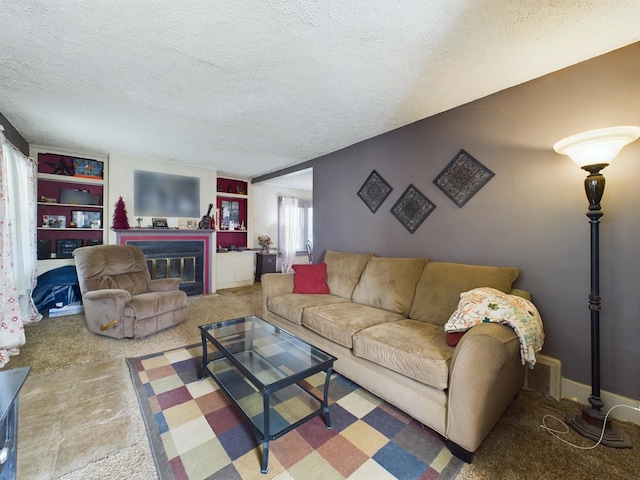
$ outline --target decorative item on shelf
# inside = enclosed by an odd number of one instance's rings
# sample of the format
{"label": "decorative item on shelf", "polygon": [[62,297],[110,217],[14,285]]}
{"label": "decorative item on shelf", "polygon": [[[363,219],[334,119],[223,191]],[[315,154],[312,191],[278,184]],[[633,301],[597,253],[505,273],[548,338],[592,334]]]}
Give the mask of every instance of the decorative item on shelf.
{"label": "decorative item on shelf", "polygon": [[60,155],[60,159],[58,163],[50,162],[44,162],[48,165],[51,166],[54,170],[53,174],[58,175],[73,176],[73,169],[71,165],[67,165],[66,157]]}
{"label": "decorative item on shelf", "polygon": [[42,228],[66,228],[66,217],[61,215],[43,215]]}
{"label": "decorative item on shelf", "polygon": [[243,185],[236,185],[236,193],[242,195],[246,194],[246,193],[245,189]]}
{"label": "decorative item on shelf", "polygon": [[274,243],[272,242],[271,238],[267,235],[262,235],[258,237],[258,242],[259,244],[262,248],[263,253],[268,253],[270,248],[270,245]]}
{"label": "decorative item on shelf", "polygon": [[470,199],[494,176],[493,172],[464,150],[462,148],[432,182],[455,203],[460,208]]}
{"label": "decorative item on shelf", "polygon": [[100,205],[100,195],[90,193],[89,190],[85,190],[66,188],[61,188],[60,193],[60,203],[66,204],[87,205]]}
{"label": "decorative item on shelf", "polygon": [[211,229],[212,222],[211,217],[211,213],[213,206],[211,202],[208,207],[208,211],[207,212],[202,218],[198,225],[199,229]]}
{"label": "decorative item on shelf", "polygon": [[433,203],[416,188],[411,183],[391,209],[392,213],[412,235],[422,223],[433,211],[437,207]]}
{"label": "decorative item on shelf", "polygon": [[137,228],[141,228],[141,226],[143,219],[142,217],[137,217],[136,220],[137,224]]}
{"label": "decorative item on shelf", "polygon": [[113,215],[112,224],[112,228],[115,230],[127,230],[130,228],[127,216],[127,213],[124,201],[121,195],[115,205],[115,210]]}
{"label": "decorative item on shelf", "polygon": [[69,228],[78,228],[78,226],[76,222],[72,220],[69,223]]}
{"label": "decorative item on shelf", "polygon": [[102,224],[102,212],[86,211],[72,211],[71,216],[73,221],[77,226],[77,228],[88,228],[97,229],[101,228]]}
{"label": "decorative item on shelf", "polygon": [[238,201],[227,201],[225,200],[221,202],[222,216],[221,224],[223,229],[232,230],[231,225],[235,225],[239,224],[239,205],[240,205]]}
{"label": "decorative item on shelf", "polygon": [[391,192],[393,189],[374,169],[365,181],[357,193],[357,194],[363,201],[371,211],[374,214]]}
{"label": "decorative item on shelf", "polygon": [[168,229],[168,223],[167,218],[162,218],[152,217],[152,227],[155,229]]}
{"label": "decorative item on shelf", "polygon": [[73,158],[72,160],[74,172],[74,176],[78,177],[89,178],[95,179],[102,178],[102,173],[103,167],[101,162],[94,160],[79,158]]}
{"label": "decorative item on shelf", "polygon": [[589,173],[584,182],[585,190],[589,205],[586,215],[589,219],[590,227],[591,262],[589,306],[590,313],[591,349],[591,376],[592,388],[588,406],[582,406],[582,414],[569,414],[565,421],[582,436],[601,443],[612,448],[632,448],[629,435],[613,427],[604,406],[600,390],[600,322],[601,300],[599,289],[599,229],[600,219],[603,215],[600,204],[604,191],[605,179],[600,171],[609,165],[624,146],[640,138],[640,127],[622,126],[594,130],[571,136],[557,142],[553,147],[556,152],[569,156],[578,166]]}
{"label": "decorative item on shelf", "polygon": [[72,254],[75,249],[82,247],[82,243],[83,243],[81,239],[60,239],[56,241],[56,258],[72,258]]}
{"label": "decorative item on shelf", "polygon": [[57,203],[57,199],[52,197],[40,196],[39,198],[39,202],[44,203]]}
{"label": "decorative item on shelf", "polygon": [[198,223],[197,219],[190,219],[181,218],[178,222],[178,228],[181,229],[196,229],[198,224]]}

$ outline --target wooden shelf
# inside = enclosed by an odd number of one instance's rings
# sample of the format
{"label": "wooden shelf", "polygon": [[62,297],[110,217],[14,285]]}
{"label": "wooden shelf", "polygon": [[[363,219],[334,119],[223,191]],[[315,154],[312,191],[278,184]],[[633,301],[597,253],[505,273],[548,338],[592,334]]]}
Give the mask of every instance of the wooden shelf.
{"label": "wooden shelf", "polygon": [[38,173],[37,176],[38,179],[60,182],[69,183],[92,184],[97,185],[103,185],[105,181],[101,178],[96,178],[73,176],[54,174],[42,173]]}
{"label": "wooden shelf", "polygon": [[37,202],[38,205],[48,206],[61,207],[70,207],[74,208],[79,209],[89,208],[104,209],[104,205],[96,205],[74,204],[57,203],[51,202]]}
{"label": "wooden shelf", "polygon": [[67,227],[63,228],[41,227],[37,227],[37,230],[52,231],[52,232],[57,231],[77,231],[96,232],[100,232],[104,230],[103,228],[73,228]]}
{"label": "wooden shelf", "polygon": [[221,192],[217,192],[216,195],[219,198],[237,198],[244,199],[248,198],[248,195],[244,194],[230,193]]}

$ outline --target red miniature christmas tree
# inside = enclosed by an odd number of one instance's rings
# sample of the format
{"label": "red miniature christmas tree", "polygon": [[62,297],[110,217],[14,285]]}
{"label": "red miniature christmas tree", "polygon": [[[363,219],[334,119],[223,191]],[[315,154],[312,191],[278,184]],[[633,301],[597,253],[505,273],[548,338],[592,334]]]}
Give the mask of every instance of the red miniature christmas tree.
{"label": "red miniature christmas tree", "polygon": [[126,230],[130,228],[127,216],[126,206],[121,195],[115,205],[115,211],[114,211],[112,228],[115,230]]}

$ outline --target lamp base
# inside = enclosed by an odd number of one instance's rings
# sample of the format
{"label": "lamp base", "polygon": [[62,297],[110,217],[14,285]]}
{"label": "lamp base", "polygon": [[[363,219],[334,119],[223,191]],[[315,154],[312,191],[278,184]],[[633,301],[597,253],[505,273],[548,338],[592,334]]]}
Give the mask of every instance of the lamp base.
{"label": "lamp base", "polygon": [[[578,433],[584,437],[588,438],[597,442],[600,438],[602,434],[603,423],[605,419],[605,415],[600,410],[596,410],[589,406],[582,406],[582,414],[571,414],[567,415],[565,421],[570,426]],[[604,435],[601,440],[601,444],[613,448],[632,448],[631,441],[629,435],[616,429],[612,426],[610,418],[608,418],[606,424]]]}

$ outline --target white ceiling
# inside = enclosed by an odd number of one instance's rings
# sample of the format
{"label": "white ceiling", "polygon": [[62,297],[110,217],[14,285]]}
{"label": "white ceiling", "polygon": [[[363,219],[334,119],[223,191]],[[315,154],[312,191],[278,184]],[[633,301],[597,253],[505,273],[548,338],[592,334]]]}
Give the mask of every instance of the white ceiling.
{"label": "white ceiling", "polygon": [[297,164],[640,40],[640,2],[636,0],[271,0],[232,1],[118,0],[83,1],[59,0],[0,0],[0,110],[31,144],[54,146],[90,154],[120,153],[207,167],[251,178]]}

